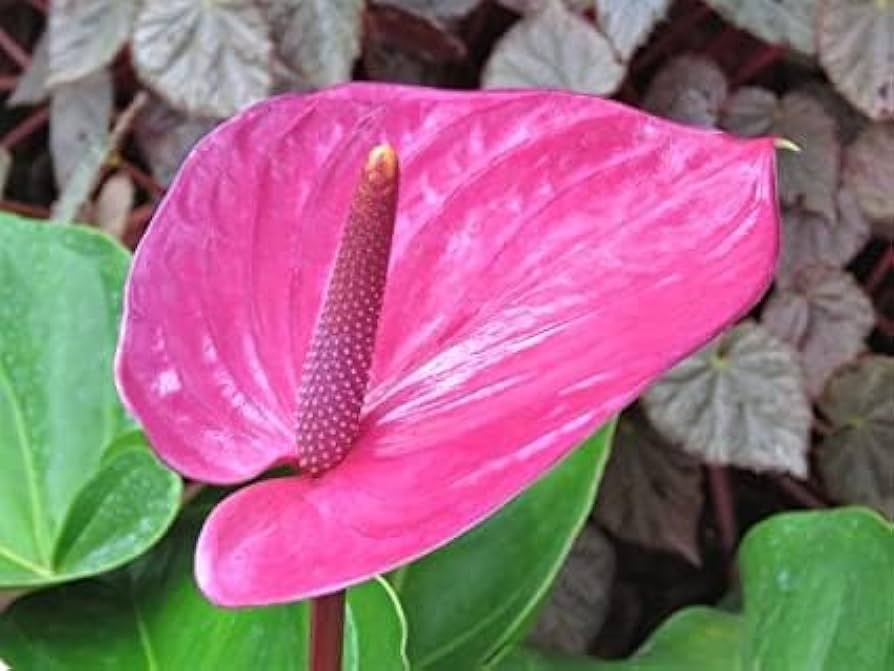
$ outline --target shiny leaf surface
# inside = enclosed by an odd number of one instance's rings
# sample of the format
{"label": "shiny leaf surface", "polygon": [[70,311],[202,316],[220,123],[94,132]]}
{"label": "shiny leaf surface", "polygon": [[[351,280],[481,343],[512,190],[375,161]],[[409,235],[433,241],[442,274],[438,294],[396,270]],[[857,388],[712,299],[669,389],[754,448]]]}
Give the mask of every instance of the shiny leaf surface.
{"label": "shiny leaf surface", "polygon": [[4,215],[0,219],[0,460],[0,587],[50,584],[109,570],[139,555],[158,539],[171,522],[179,504],[180,478],[160,466],[140,436],[121,436],[133,427],[117,398],[112,379],[112,354],[117,335],[121,288],[128,263],[128,253],[101,235],[82,228],[66,227]]}

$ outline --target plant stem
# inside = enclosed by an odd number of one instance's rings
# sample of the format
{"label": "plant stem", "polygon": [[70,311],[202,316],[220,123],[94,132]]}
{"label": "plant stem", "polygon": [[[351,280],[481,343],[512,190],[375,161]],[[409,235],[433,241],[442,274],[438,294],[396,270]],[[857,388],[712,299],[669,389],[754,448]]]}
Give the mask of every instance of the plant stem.
{"label": "plant stem", "polygon": [[341,590],[334,593],[312,599],[310,606],[311,611],[310,634],[310,671],[341,671],[342,661],[345,596],[345,591]]}

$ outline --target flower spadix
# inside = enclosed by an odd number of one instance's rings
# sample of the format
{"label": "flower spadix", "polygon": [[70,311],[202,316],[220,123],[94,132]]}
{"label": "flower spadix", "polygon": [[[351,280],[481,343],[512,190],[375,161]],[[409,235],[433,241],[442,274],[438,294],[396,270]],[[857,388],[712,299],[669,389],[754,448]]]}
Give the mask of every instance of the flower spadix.
{"label": "flower spadix", "polygon": [[197,548],[196,571],[200,586],[213,601],[230,606],[292,601],[339,589],[412,560],[448,542],[520,493],[669,367],[716,335],[760,298],[772,276],[778,239],[773,139],[747,140],[678,126],[598,98],[538,91],[455,93],[391,86],[351,85],[310,95],[280,97],[253,107],[211,133],[189,156],[138,248],[127,290],[117,373],[120,391],[164,461],[190,478],[213,483],[248,482],[274,466],[288,466],[293,474],[254,482],[226,498],[208,517]]}

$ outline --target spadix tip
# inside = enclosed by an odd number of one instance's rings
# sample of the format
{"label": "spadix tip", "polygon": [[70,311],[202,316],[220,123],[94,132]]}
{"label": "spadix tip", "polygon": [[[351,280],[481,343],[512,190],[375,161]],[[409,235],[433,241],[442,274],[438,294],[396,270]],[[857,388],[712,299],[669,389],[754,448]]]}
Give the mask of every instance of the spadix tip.
{"label": "spadix tip", "polygon": [[385,143],[373,148],[369,153],[366,164],[366,172],[377,174],[387,179],[392,179],[397,172],[398,160],[397,153],[392,145]]}

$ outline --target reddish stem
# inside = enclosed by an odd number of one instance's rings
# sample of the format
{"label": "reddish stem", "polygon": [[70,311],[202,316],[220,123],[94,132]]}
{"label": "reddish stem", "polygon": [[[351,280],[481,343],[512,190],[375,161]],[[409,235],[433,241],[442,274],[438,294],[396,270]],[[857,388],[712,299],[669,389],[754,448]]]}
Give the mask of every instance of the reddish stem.
{"label": "reddish stem", "polygon": [[875,264],[865,282],[865,288],[868,294],[873,294],[881,284],[887,273],[889,266],[894,270],[894,243],[892,243]]}
{"label": "reddish stem", "polygon": [[12,200],[0,200],[0,211],[5,211],[27,216],[47,219],[50,215],[50,211],[46,208]]}
{"label": "reddish stem", "polygon": [[721,543],[728,556],[732,556],[735,550],[737,535],[737,528],[730,482],[727,468],[716,466],[707,466],[708,481],[714,510],[715,518],[719,531]]}
{"label": "reddish stem", "polygon": [[765,69],[777,62],[782,55],[784,50],[779,45],[769,45],[759,51],[748,60],[736,73],[732,79],[732,87],[736,88],[748,82],[755,77]]}
{"label": "reddish stem", "polygon": [[32,7],[42,13],[47,14],[47,5],[45,0],[26,0]]}
{"label": "reddish stem", "polygon": [[0,91],[6,91],[13,90],[17,86],[19,79],[17,76],[0,76]]}
{"label": "reddish stem", "polygon": [[124,159],[121,159],[120,168],[129,175],[133,182],[150,194],[154,196],[160,196],[165,193],[165,189],[150,175],[134,164]]}
{"label": "reddish stem", "polygon": [[814,493],[811,489],[787,476],[778,476],[776,481],[780,488],[793,500],[808,508],[815,509],[827,508],[829,504]]}
{"label": "reddish stem", "polygon": [[0,26],[0,50],[7,55],[9,59],[16,63],[20,68],[25,69],[30,65],[31,59],[27,52]]}
{"label": "reddish stem", "polygon": [[50,114],[48,107],[43,107],[35,111],[16,126],[8,131],[0,140],[0,147],[9,150],[47,123]]}
{"label": "reddish stem", "polygon": [[341,671],[342,661],[345,597],[345,592],[342,590],[337,592],[312,599],[310,605],[311,612],[310,635],[310,671]]}

